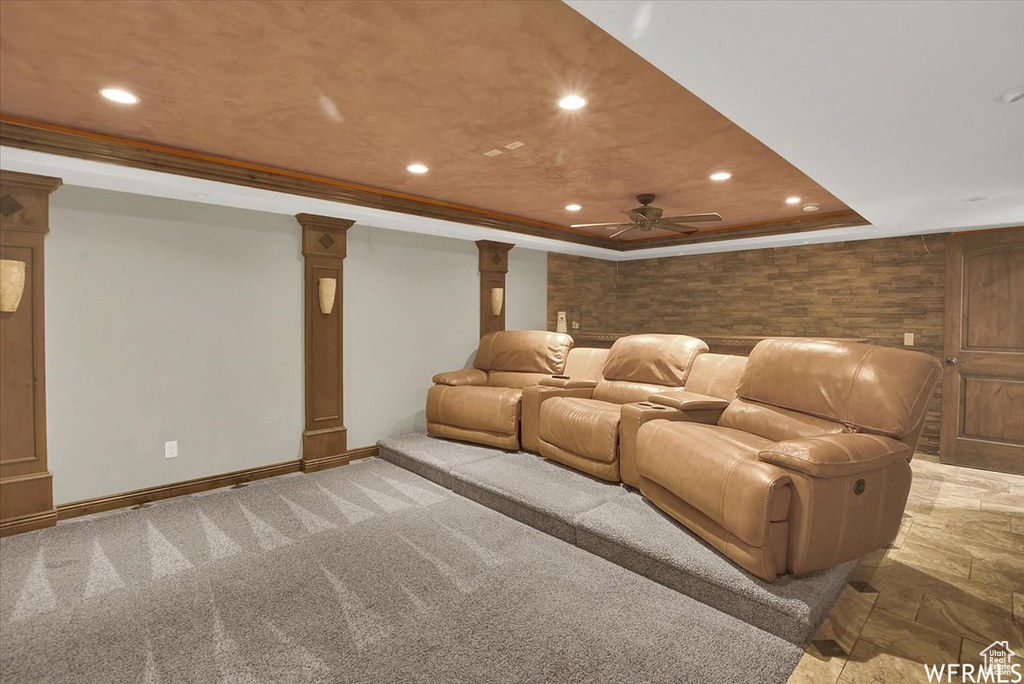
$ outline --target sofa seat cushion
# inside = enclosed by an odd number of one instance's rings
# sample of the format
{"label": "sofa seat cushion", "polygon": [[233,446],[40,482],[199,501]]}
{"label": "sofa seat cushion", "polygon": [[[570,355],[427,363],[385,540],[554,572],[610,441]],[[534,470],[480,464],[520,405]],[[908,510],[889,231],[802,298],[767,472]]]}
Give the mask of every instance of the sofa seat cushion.
{"label": "sofa seat cushion", "polygon": [[457,386],[435,385],[428,390],[426,410],[426,419],[430,422],[472,430],[479,430],[499,434],[512,435],[517,433],[520,408],[521,389],[479,386]]}
{"label": "sofa seat cushion", "polygon": [[647,400],[651,395],[663,392],[683,390],[683,386],[669,386],[637,382],[601,379],[594,390],[593,397],[598,400],[619,405]]}
{"label": "sofa seat cushion", "polygon": [[568,397],[558,397],[547,400],[541,405],[540,436],[542,440],[578,456],[607,463],[613,463],[617,458],[620,410],[619,405],[591,399]]}
{"label": "sofa seat cushion", "polygon": [[637,442],[637,466],[641,479],[641,491],[644,479],[655,483],[726,529],[744,542],[759,548],[770,542],[769,522],[786,520],[789,514],[790,498],[789,476],[779,467],[759,461],[758,453],[772,443],[767,440],[749,433],[713,425],[686,422],[652,421],[640,427]]}
{"label": "sofa seat cushion", "polygon": [[486,385],[492,387],[504,387],[518,389],[522,389],[530,386],[539,385],[542,381],[552,378],[550,374],[516,372],[502,371],[490,371],[487,375]]}

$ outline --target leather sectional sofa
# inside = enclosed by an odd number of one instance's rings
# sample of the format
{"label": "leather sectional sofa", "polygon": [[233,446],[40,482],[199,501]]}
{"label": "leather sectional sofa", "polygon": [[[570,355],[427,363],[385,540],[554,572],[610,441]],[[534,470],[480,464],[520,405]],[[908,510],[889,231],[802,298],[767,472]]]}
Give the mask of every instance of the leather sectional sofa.
{"label": "leather sectional sofa", "polygon": [[483,337],[473,369],[439,374],[427,396],[428,433],[508,449],[524,448],[591,475],[637,488],[647,499],[752,574],[771,582],[784,573],[805,574],[854,559],[891,542],[898,531],[911,480],[910,461],[920,436],[927,406],[942,369],[934,358],[918,352],[825,340],[777,337],[759,342],[748,358],[708,353],[703,341],[682,335],[638,335],[619,339],[610,350],[575,348],[565,334],[515,331]]}

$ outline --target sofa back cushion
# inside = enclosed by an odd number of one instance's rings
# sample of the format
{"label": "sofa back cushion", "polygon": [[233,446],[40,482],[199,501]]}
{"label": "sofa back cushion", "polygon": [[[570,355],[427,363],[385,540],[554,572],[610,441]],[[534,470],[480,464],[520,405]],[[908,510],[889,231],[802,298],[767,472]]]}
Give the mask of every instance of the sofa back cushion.
{"label": "sofa back cushion", "polygon": [[643,334],[619,338],[610,349],[603,371],[603,377],[608,380],[628,381],[670,386],[680,386],[684,385],[695,358],[708,350],[706,343],[701,340],[683,335]]}
{"label": "sofa back cushion", "polygon": [[684,385],[696,358],[709,349],[702,340],[683,335],[643,334],[620,338],[612,346],[603,370],[603,378],[594,390],[593,398],[614,403],[625,403],[644,400],[652,393],[680,388]]}
{"label": "sofa back cushion", "polygon": [[575,347],[569,351],[563,374],[573,379],[598,381],[602,378],[602,372],[610,350],[601,348]]}
{"label": "sofa back cushion", "polygon": [[739,356],[708,353],[703,353],[696,358],[685,384],[686,390],[731,401],[736,397],[736,390],[741,376],[747,364],[747,357]]}
{"label": "sofa back cushion", "polygon": [[573,345],[573,339],[567,334],[542,331],[517,330],[492,332],[481,338],[474,362],[474,367],[486,371],[504,371],[524,373],[536,373],[548,375],[563,373],[567,356]]}
{"label": "sofa back cushion", "polygon": [[941,367],[935,359],[923,353],[856,343],[802,338],[769,338],[758,343],[751,352],[736,393],[741,399],[810,415],[843,425],[849,430],[882,434],[898,439],[915,431],[922,421],[935,384],[941,374]]}

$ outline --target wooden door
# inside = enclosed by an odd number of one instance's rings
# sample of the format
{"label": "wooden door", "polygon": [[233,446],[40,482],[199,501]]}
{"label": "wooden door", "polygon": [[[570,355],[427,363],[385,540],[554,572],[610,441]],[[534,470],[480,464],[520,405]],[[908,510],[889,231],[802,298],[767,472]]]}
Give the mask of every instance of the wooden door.
{"label": "wooden door", "polygon": [[940,450],[941,462],[1020,474],[1024,472],[1024,228],[952,235],[947,255],[946,278],[945,365]]}

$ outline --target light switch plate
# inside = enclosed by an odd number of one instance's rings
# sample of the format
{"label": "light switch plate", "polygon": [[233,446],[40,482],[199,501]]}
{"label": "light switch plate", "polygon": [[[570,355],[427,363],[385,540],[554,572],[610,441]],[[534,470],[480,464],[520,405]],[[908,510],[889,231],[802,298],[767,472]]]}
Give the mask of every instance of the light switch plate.
{"label": "light switch plate", "polygon": [[904,333],[904,346],[914,346],[915,342],[914,341],[915,336],[914,333],[907,332],[909,333]]}
{"label": "light switch plate", "polygon": [[178,458],[178,443],[175,439],[175,441],[171,441],[165,442],[165,459]]}

